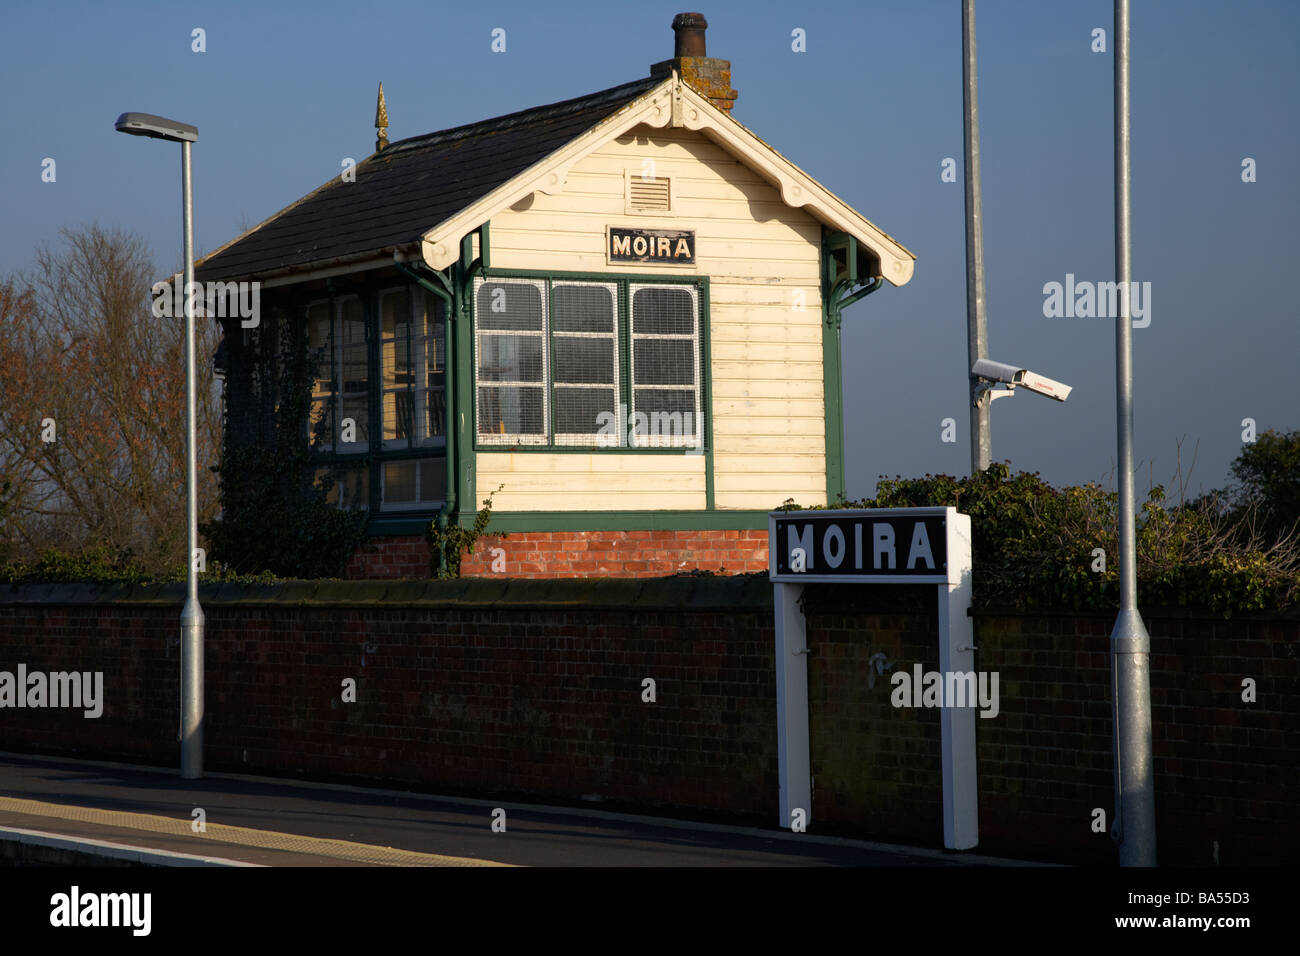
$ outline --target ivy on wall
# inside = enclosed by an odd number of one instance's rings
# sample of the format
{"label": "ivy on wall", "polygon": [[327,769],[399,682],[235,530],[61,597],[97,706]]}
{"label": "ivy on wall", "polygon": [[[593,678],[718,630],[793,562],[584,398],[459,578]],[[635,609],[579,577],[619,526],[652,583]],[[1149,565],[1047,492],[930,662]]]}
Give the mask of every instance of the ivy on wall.
{"label": "ivy on wall", "polygon": [[[430,551],[430,575],[441,579],[458,578],[463,557],[471,553],[478,540],[484,533],[490,521],[492,497],[502,490],[501,485],[483,501],[483,506],[476,514],[474,523],[469,529],[456,524],[440,527],[438,520],[432,521],[426,535]],[[498,533],[499,537],[506,538],[506,533]]]}
{"label": "ivy on wall", "polygon": [[[202,528],[216,561],[243,573],[269,572],[285,578],[343,577],[350,556],[366,539],[367,512],[359,508],[342,508],[327,500],[338,479],[337,470],[314,459],[305,431],[318,356],[308,351],[304,316],[300,310],[276,310],[246,336],[234,321],[226,327],[227,342],[239,342],[231,348],[224,399],[222,458],[217,467],[222,516]],[[357,456],[354,464],[366,464],[364,457]]]}

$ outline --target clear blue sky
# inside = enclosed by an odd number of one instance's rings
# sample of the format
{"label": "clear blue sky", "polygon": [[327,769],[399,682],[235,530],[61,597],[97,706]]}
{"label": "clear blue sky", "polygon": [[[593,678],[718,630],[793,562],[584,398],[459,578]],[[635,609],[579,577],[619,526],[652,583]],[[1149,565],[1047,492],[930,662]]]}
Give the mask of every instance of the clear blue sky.
{"label": "clear blue sky", "polygon": [[[35,241],[54,241],[60,228],[94,221],[143,233],[163,269],[180,263],[179,149],[114,133],[112,120],[128,109],[172,116],[201,128],[194,161],[197,247],[209,251],[339,173],[341,159],[370,154],[376,83],[384,81],[393,140],[606,88],[647,74],[650,63],[672,56],[671,17],[693,3],[290,3],[128,3],[10,4],[0,42],[4,147],[0,161],[0,274],[28,267]],[[1185,435],[1184,468],[1200,442],[1191,490],[1221,485],[1241,445],[1241,419],[1284,430],[1300,427],[1300,309],[1294,297],[1300,193],[1300,4],[1291,1],[1134,0],[1132,24],[1134,278],[1152,283],[1151,325],[1134,331],[1139,490],[1173,475],[1177,439]],[[901,290],[888,285],[847,312],[844,337],[848,487],[853,496],[871,493],[878,474],[967,473],[969,460],[966,366],[960,0],[914,0],[901,4],[706,2],[709,54],[731,59],[739,119],[918,255],[915,278]],[[1106,0],[979,0],[977,10],[990,357],[1032,368],[1075,387],[1065,405],[1021,393],[993,405],[993,457],[1061,484],[1107,479],[1115,458],[1114,321],[1043,317],[1043,288],[1049,281],[1113,279],[1111,3]],[[940,421],[957,419],[958,443],[940,441]],[[958,182],[939,179],[944,157],[957,159]],[[1257,183],[1240,180],[1244,157],[1257,160]],[[491,30],[506,30],[506,53],[491,53]],[[207,53],[190,51],[194,27],[206,30]],[[1107,53],[1089,49],[1097,26],[1107,30]],[[790,50],[794,28],[806,30],[807,53]],[[40,181],[45,157],[57,162],[57,182]]]}

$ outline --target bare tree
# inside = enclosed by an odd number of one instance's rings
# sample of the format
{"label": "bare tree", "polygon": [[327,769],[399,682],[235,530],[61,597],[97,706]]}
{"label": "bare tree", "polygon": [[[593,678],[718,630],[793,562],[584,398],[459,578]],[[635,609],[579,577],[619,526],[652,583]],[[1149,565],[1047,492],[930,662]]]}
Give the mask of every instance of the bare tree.
{"label": "bare tree", "polygon": [[[184,319],[157,317],[152,314],[150,288],[159,277],[139,236],[93,226],[63,231],[59,248],[37,247],[33,272],[0,282],[0,485],[10,482],[0,541],[12,557],[29,559],[50,548],[73,552],[98,547],[129,551],[151,571],[182,566],[185,544]],[[219,410],[211,385],[211,358],[220,332],[214,322],[199,319],[196,326],[200,521],[215,513],[215,481],[209,469],[219,449]]]}

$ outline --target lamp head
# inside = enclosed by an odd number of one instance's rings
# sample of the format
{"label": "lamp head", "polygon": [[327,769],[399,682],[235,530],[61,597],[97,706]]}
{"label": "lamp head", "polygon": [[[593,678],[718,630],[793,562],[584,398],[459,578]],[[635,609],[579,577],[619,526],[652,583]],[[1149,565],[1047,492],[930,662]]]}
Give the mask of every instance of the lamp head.
{"label": "lamp head", "polygon": [[117,131],[134,135],[167,140],[175,142],[196,142],[198,133],[197,127],[192,125],[151,114],[136,112],[128,112],[120,115],[115,125]]}

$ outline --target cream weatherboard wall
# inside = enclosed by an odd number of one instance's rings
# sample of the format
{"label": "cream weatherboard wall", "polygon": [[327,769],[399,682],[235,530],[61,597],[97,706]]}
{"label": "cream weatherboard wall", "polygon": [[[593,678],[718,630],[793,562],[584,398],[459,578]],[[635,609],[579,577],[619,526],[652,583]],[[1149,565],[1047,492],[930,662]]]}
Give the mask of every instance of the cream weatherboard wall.
{"label": "cream weatherboard wall", "polygon": [[[709,279],[715,508],[769,510],[791,497],[803,504],[826,503],[826,473],[820,287],[821,226],[811,215],[782,203],[778,190],[698,131],[640,126],[575,163],[560,195],[538,193],[491,218],[492,269],[697,276]],[[502,486],[492,503],[496,511],[703,510],[706,506],[705,456],[688,454],[480,452],[476,456],[477,486],[484,494]],[[695,230],[696,262],[693,266],[606,263],[606,230],[609,225]],[[629,214],[624,200],[627,173],[670,179],[673,205],[669,213]]]}

